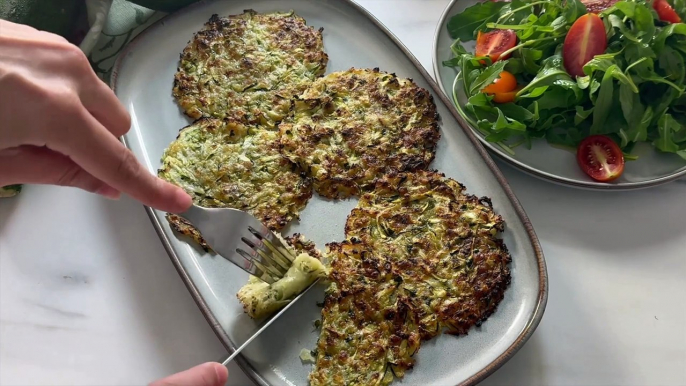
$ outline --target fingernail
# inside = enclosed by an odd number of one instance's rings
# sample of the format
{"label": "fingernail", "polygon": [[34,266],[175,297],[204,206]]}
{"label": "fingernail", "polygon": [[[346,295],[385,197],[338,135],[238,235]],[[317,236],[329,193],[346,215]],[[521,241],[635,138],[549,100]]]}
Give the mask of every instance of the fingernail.
{"label": "fingernail", "polygon": [[217,386],[223,386],[226,382],[228,379],[228,369],[222,365],[218,363],[214,365],[215,375],[216,373]]}
{"label": "fingernail", "polygon": [[114,188],[108,185],[104,185],[98,189],[94,192],[105,197],[109,199],[116,200],[118,200],[121,196],[121,192]]}

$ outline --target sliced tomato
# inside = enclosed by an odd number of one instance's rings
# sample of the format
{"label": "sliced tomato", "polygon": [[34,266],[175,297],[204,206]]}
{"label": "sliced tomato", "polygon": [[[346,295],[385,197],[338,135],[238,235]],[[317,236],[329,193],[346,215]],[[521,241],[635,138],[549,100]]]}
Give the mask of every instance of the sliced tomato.
{"label": "sliced tomato", "polygon": [[498,93],[494,93],[492,101],[496,103],[509,103],[514,101],[517,93],[521,90],[521,86],[511,91]]}
{"label": "sliced tomato", "polygon": [[597,14],[609,8],[620,0],[580,0],[585,5],[588,12],[591,13]]}
{"label": "sliced tomato", "polygon": [[600,17],[595,14],[589,13],[578,18],[574,23],[568,32],[563,45],[563,55],[564,65],[568,73],[573,76],[583,76],[583,66],[595,56],[605,52],[607,45],[607,38],[604,25]]}
{"label": "sliced tomato", "polygon": [[514,75],[507,71],[502,71],[499,76],[495,81],[483,89],[482,91],[487,94],[493,94],[507,92],[514,90],[517,86],[517,82]]}
{"label": "sliced tomato", "polygon": [[680,23],[681,19],[679,16],[669,3],[665,0],[654,0],[653,7],[659,16],[660,20],[671,23]]}
{"label": "sliced tomato", "polygon": [[622,152],[618,145],[609,137],[602,135],[593,135],[584,139],[579,145],[577,151],[577,161],[582,170],[593,179],[597,181],[604,182],[612,181],[617,178],[623,173],[625,160]]}
{"label": "sliced tomato", "polygon": [[476,44],[476,56],[489,56],[493,62],[494,62],[500,59],[507,59],[509,54],[501,58],[502,53],[512,48],[516,45],[517,39],[515,32],[509,29],[507,30],[494,30],[486,33],[478,32]]}

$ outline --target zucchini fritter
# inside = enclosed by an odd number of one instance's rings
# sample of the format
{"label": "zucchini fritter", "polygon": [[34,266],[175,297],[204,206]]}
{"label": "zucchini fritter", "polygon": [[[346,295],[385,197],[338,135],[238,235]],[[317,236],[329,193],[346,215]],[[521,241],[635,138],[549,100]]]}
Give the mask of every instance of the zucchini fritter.
{"label": "zucchini fritter", "polygon": [[[178,137],[164,152],[162,166],[158,173],[160,177],[181,187],[191,195],[195,204],[206,207],[228,207],[243,210],[255,216],[271,230],[279,230],[298,215],[312,195],[311,181],[297,166],[278,153],[278,132],[236,122],[204,118],[181,130]],[[178,216],[170,215],[169,219],[176,230],[190,236],[202,245],[206,246],[197,231],[186,221],[180,221]]]}
{"label": "zucchini fritter", "polygon": [[304,91],[314,79],[324,73],[328,58],[323,50],[322,31],[306,25],[305,20],[292,12],[260,14],[248,9],[243,14],[226,17],[213,16],[188,44],[181,55],[180,63],[175,79],[173,94],[186,114],[193,118],[208,117],[237,119],[245,122],[270,126],[284,118],[289,111],[292,97]]}
{"label": "zucchini fritter", "polygon": [[494,213],[489,200],[465,194],[463,185],[436,172],[419,171],[411,173],[394,173],[378,180],[373,191],[363,195],[346,222],[346,241],[339,244],[330,244],[328,258],[332,262],[329,277],[332,282],[325,300],[321,333],[318,343],[315,368],[309,377],[312,385],[347,385],[388,384],[396,377],[402,377],[404,370],[413,367],[412,355],[420,348],[416,338],[430,339],[444,330],[450,334],[466,334],[472,326],[479,325],[494,312],[510,282],[510,256],[503,242],[496,235],[505,228],[501,217]]}
{"label": "zucchini fritter", "polygon": [[436,143],[440,137],[436,108],[430,93],[406,79],[374,69],[351,69],[347,71],[333,73],[317,80],[301,95],[295,99],[293,113],[280,124],[282,152],[286,157],[299,164],[313,177],[315,190],[322,196],[330,198],[342,198],[360,194],[373,186],[375,180],[384,173],[410,171],[427,168],[434,157]]}
{"label": "zucchini fritter", "polygon": [[371,251],[357,240],[328,244],[328,255],[332,260],[330,277],[332,284],[327,290],[322,317],[321,333],[316,350],[316,369],[309,375],[310,386],[329,385],[388,385],[395,376],[402,377],[405,371],[414,365],[413,355],[419,349],[420,337],[412,307],[408,296],[401,286],[402,280],[387,259]]}
{"label": "zucchini fritter", "polygon": [[510,282],[510,256],[505,245],[496,235],[504,229],[504,221],[493,210],[489,199],[465,194],[463,185],[436,172],[421,171],[414,173],[403,173],[387,176],[378,181],[373,192],[363,195],[357,207],[351,213],[346,224],[346,236],[359,238],[376,252],[390,258],[404,279],[404,287],[415,299],[422,338],[428,339],[438,334],[445,326],[450,334],[466,334],[471,326],[478,325],[494,312]]}

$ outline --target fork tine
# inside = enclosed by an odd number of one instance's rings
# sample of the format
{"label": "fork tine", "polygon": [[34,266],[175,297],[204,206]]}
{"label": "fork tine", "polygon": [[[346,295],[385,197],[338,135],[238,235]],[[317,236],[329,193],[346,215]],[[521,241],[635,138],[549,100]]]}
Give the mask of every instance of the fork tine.
{"label": "fork tine", "polygon": [[[274,282],[279,280],[283,275],[272,267],[266,266],[261,263],[247,252],[237,247],[236,252],[245,258],[250,260],[254,264],[262,271],[262,275],[257,277],[270,284]],[[263,276],[267,276],[272,281],[264,280]]]}
{"label": "fork tine", "polygon": [[284,260],[282,256],[272,254],[272,256],[268,256],[270,250],[264,251],[263,245],[265,246],[266,239],[260,239],[258,245],[247,239],[244,237],[240,239],[264,259],[271,263],[276,268],[283,273],[284,275],[289,268],[291,264],[291,262],[287,260]]}
{"label": "fork tine", "polygon": [[263,244],[272,252],[272,254],[280,259],[282,259],[284,263],[290,266],[293,262],[294,261],[294,257],[292,257],[292,254],[288,253],[285,254],[278,250],[278,248],[273,245],[271,241],[270,241],[266,239],[262,240]]}
{"label": "fork tine", "polygon": [[262,250],[258,248],[259,249],[254,249],[255,251],[262,259],[261,258],[262,263],[265,263],[272,267],[280,273],[280,277],[284,276],[288,269],[283,267],[275,261],[272,256],[270,256]]}
{"label": "fork tine", "polygon": [[249,258],[249,256],[237,255],[231,255],[227,256],[223,255],[218,255],[232,263],[245,272],[253,276],[255,276],[266,282],[270,284],[274,282],[274,279],[263,271],[253,263],[252,259]]}
{"label": "fork tine", "polygon": [[270,241],[272,241],[278,251],[279,251],[285,256],[292,262],[295,260],[295,257],[289,250],[277,237]]}
{"label": "fork tine", "polygon": [[259,239],[276,255],[283,258],[288,262],[289,267],[295,259],[295,258],[289,251],[287,247],[283,245],[283,244],[278,237],[273,237],[269,240],[254,229],[252,227],[248,227],[249,231]]}

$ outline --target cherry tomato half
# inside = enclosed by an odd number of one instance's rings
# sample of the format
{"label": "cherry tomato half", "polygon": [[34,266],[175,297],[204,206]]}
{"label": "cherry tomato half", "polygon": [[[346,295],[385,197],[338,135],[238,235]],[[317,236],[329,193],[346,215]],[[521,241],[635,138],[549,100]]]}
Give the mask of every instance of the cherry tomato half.
{"label": "cherry tomato half", "polygon": [[623,173],[624,167],[624,157],[620,148],[613,140],[606,136],[602,135],[592,135],[584,139],[579,145],[577,151],[577,161],[582,170],[593,179],[597,181],[604,182],[612,181],[617,178]]}
{"label": "cherry tomato half", "polygon": [[517,83],[516,79],[514,75],[507,71],[502,71],[493,83],[485,87],[482,91],[487,94],[493,94],[500,93],[509,92],[513,90],[517,87]]}
{"label": "cherry tomato half", "polygon": [[565,68],[570,75],[575,76],[583,76],[583,66],[595,56],[605,52],[607,45],[607,38],[604,25],[600,17],[595,14],[589,13],[582,16],[576,20],[568,32],[563,45],[563,58]]}
{"label": "cherry tomato half", "polygon": [[478,32],[475,52],[477,56],[489,56],[493,62],[494,62],[500,59],[507,59],[509,54],[501,58],[501,54],[509,49],[513,48],[516,44],[517,38],[515,32],[512,30],[494,30],[486,33]]}
{"label": "cherry tomato half", "polygon": [[596,14],[601,12],[610,7],[620,0],[580,0],[585,5],[588,12]]}
{"label": "cherry tomato half", "polygon": [[680,23],[681,19],[679,16],[669,3],[665,0],[654,0],[653,7],[659,16],[660,20],[671,23]]}
{"label": "cherry tomato half", "polygon": [[496,93],[493,96],[493,97],[492,101],[496,103],[509,103],[514,101],[517,93],[521,90],[521,87],[517,87],[517,88],[511,91],[506,92]]}

